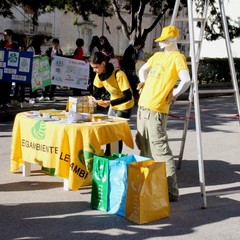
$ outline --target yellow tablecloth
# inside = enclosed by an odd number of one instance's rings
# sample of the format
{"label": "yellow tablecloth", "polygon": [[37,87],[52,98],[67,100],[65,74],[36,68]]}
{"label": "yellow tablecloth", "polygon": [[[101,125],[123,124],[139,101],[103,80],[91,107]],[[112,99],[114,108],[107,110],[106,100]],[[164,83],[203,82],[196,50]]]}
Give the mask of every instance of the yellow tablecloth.
{"label": "yellow tablecloth", "polygon": [[122,140],[128,147],[133,148],[133,141],[130,128],[128,122],[123,120],[93,124],[83,123],[71,124],[63,123],[56,121],[44,121],[27,116],[25,112],[17,114],[14,122],[12,142],[11,163],[10,172],[14,172],[25,162],[27,162],[40,165],[47,168],[55,168],[55,175],[69,180],[69,189],[78,190],[81,185],[91,171],[92,163],[94,154],[103,155],[103,151],[100,146],[112,142]]}

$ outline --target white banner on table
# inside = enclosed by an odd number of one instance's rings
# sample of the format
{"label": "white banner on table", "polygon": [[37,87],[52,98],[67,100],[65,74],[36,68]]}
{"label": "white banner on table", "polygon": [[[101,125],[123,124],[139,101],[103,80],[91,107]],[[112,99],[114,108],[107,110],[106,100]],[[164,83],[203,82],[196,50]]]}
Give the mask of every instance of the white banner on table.
{"label": "white banner on table", "polygon": [[52,84],[62,86],[75,88],[82,89],[87,89],[88,85],[89,73],[89,64],[84,61],[68,58],[58,56],[54,56],[54,59],[51,64],[51,74]]}

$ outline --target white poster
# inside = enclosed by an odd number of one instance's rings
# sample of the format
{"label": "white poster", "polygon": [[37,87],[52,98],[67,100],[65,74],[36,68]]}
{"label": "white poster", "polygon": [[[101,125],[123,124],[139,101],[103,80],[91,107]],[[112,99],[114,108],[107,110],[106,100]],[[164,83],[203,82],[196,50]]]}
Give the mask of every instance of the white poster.
{"label": "white poster", "polygon": [[18,67],[19,59],[19,53],[14,51],[9,51],[8,54],[8,66],[17,67]]}
{"label": "white poster", "polygon": [[51,64],[51,74],[52,84],[62,86],[76,88],[80,89],[84,89],[86,90],[88,86],[89,72],[89,64],[84,61],[68,58],[57,56],[55,56],[54,59]]}

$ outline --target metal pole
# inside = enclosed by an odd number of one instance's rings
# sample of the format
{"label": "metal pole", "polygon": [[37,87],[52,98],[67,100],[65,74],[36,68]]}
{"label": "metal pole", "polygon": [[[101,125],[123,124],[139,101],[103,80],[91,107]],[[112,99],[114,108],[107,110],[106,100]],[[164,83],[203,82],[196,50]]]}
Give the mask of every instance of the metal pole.
{"label": "metal pole", "polygon": [[202,147],[201,130],[200,109],[199,100],[198,89],[197,68],[195,60],[196,60],[195,47],[194,25],[193,24],[193,0],[188,0],[188,5],[189,27],[190,40],[191,56],[191,63],[192,73],[193,89],[194,101],[195,121],[196,127],[197,149],[198,156],[199,178],[201,191],[203,198],[203,208],[206,208],[207,206],[206,194],[205,187],[205,180],[204,167],[203,156]]}
{"label": "metal pole", "polygon": [[180,0],[176,0],[174,7],[174,10],[172,16],[170,25],[175,25],[175,20],[177,16],[178,11],[180,3]]}
{"label": "metal pole", "polygon": [[[221,13],[222,20],[224,31],[225,40],[228,56],[229,63],[232,79],[233,85],[235,90],[235,94],[237,105],[238,111],[238,115],[240,115],[240,104],[239,90],[237,81],[235,68],[233,59],[232,52],[230,44],[230,40],[228,28],[227,19],[226,17],[224,4],[223,0],[219,0],[219,4]],[[239,124],[240,122],[240,116],[239,117]]]}

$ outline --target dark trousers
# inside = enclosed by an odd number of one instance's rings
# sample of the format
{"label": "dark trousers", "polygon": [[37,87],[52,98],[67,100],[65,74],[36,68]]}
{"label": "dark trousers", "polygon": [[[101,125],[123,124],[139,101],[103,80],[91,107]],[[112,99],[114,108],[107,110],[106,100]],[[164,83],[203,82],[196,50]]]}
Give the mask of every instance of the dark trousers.
{"label": "dark trousers", "polygon": [[[105,154],[104,152],[105,156],[110,156],[112,154],[111,151],[111,147],[110,143],[106,145]],[[118,149],[119,147],[118,152],[119,153],[123,152],[122,151],[123,145],[123,143],[121,139],[118,143]]]}
{"label": "dark trousers", "polygon": [[15,87],[13,89],[13,100],[16,100],[20,102],[24,102],[25,100],[25,88],[26,84],[22,83],[15,83]]}
{"label": "dark trousers", "polygon": [[7,105],[5,104],[10,103],[11,100],[10,99],[12,84],[12,82],[10,82],[0,81],[0,104],[3,105]]}
{"label": "dark trousers", "polygon": [[48,95],[50,99],[53,98],[54,98],[55,91],[56,89],[56,85],[48,85],[50,86],[46,86],[42,92],[42,96],[44,97],[48,97],[46,96]]}

